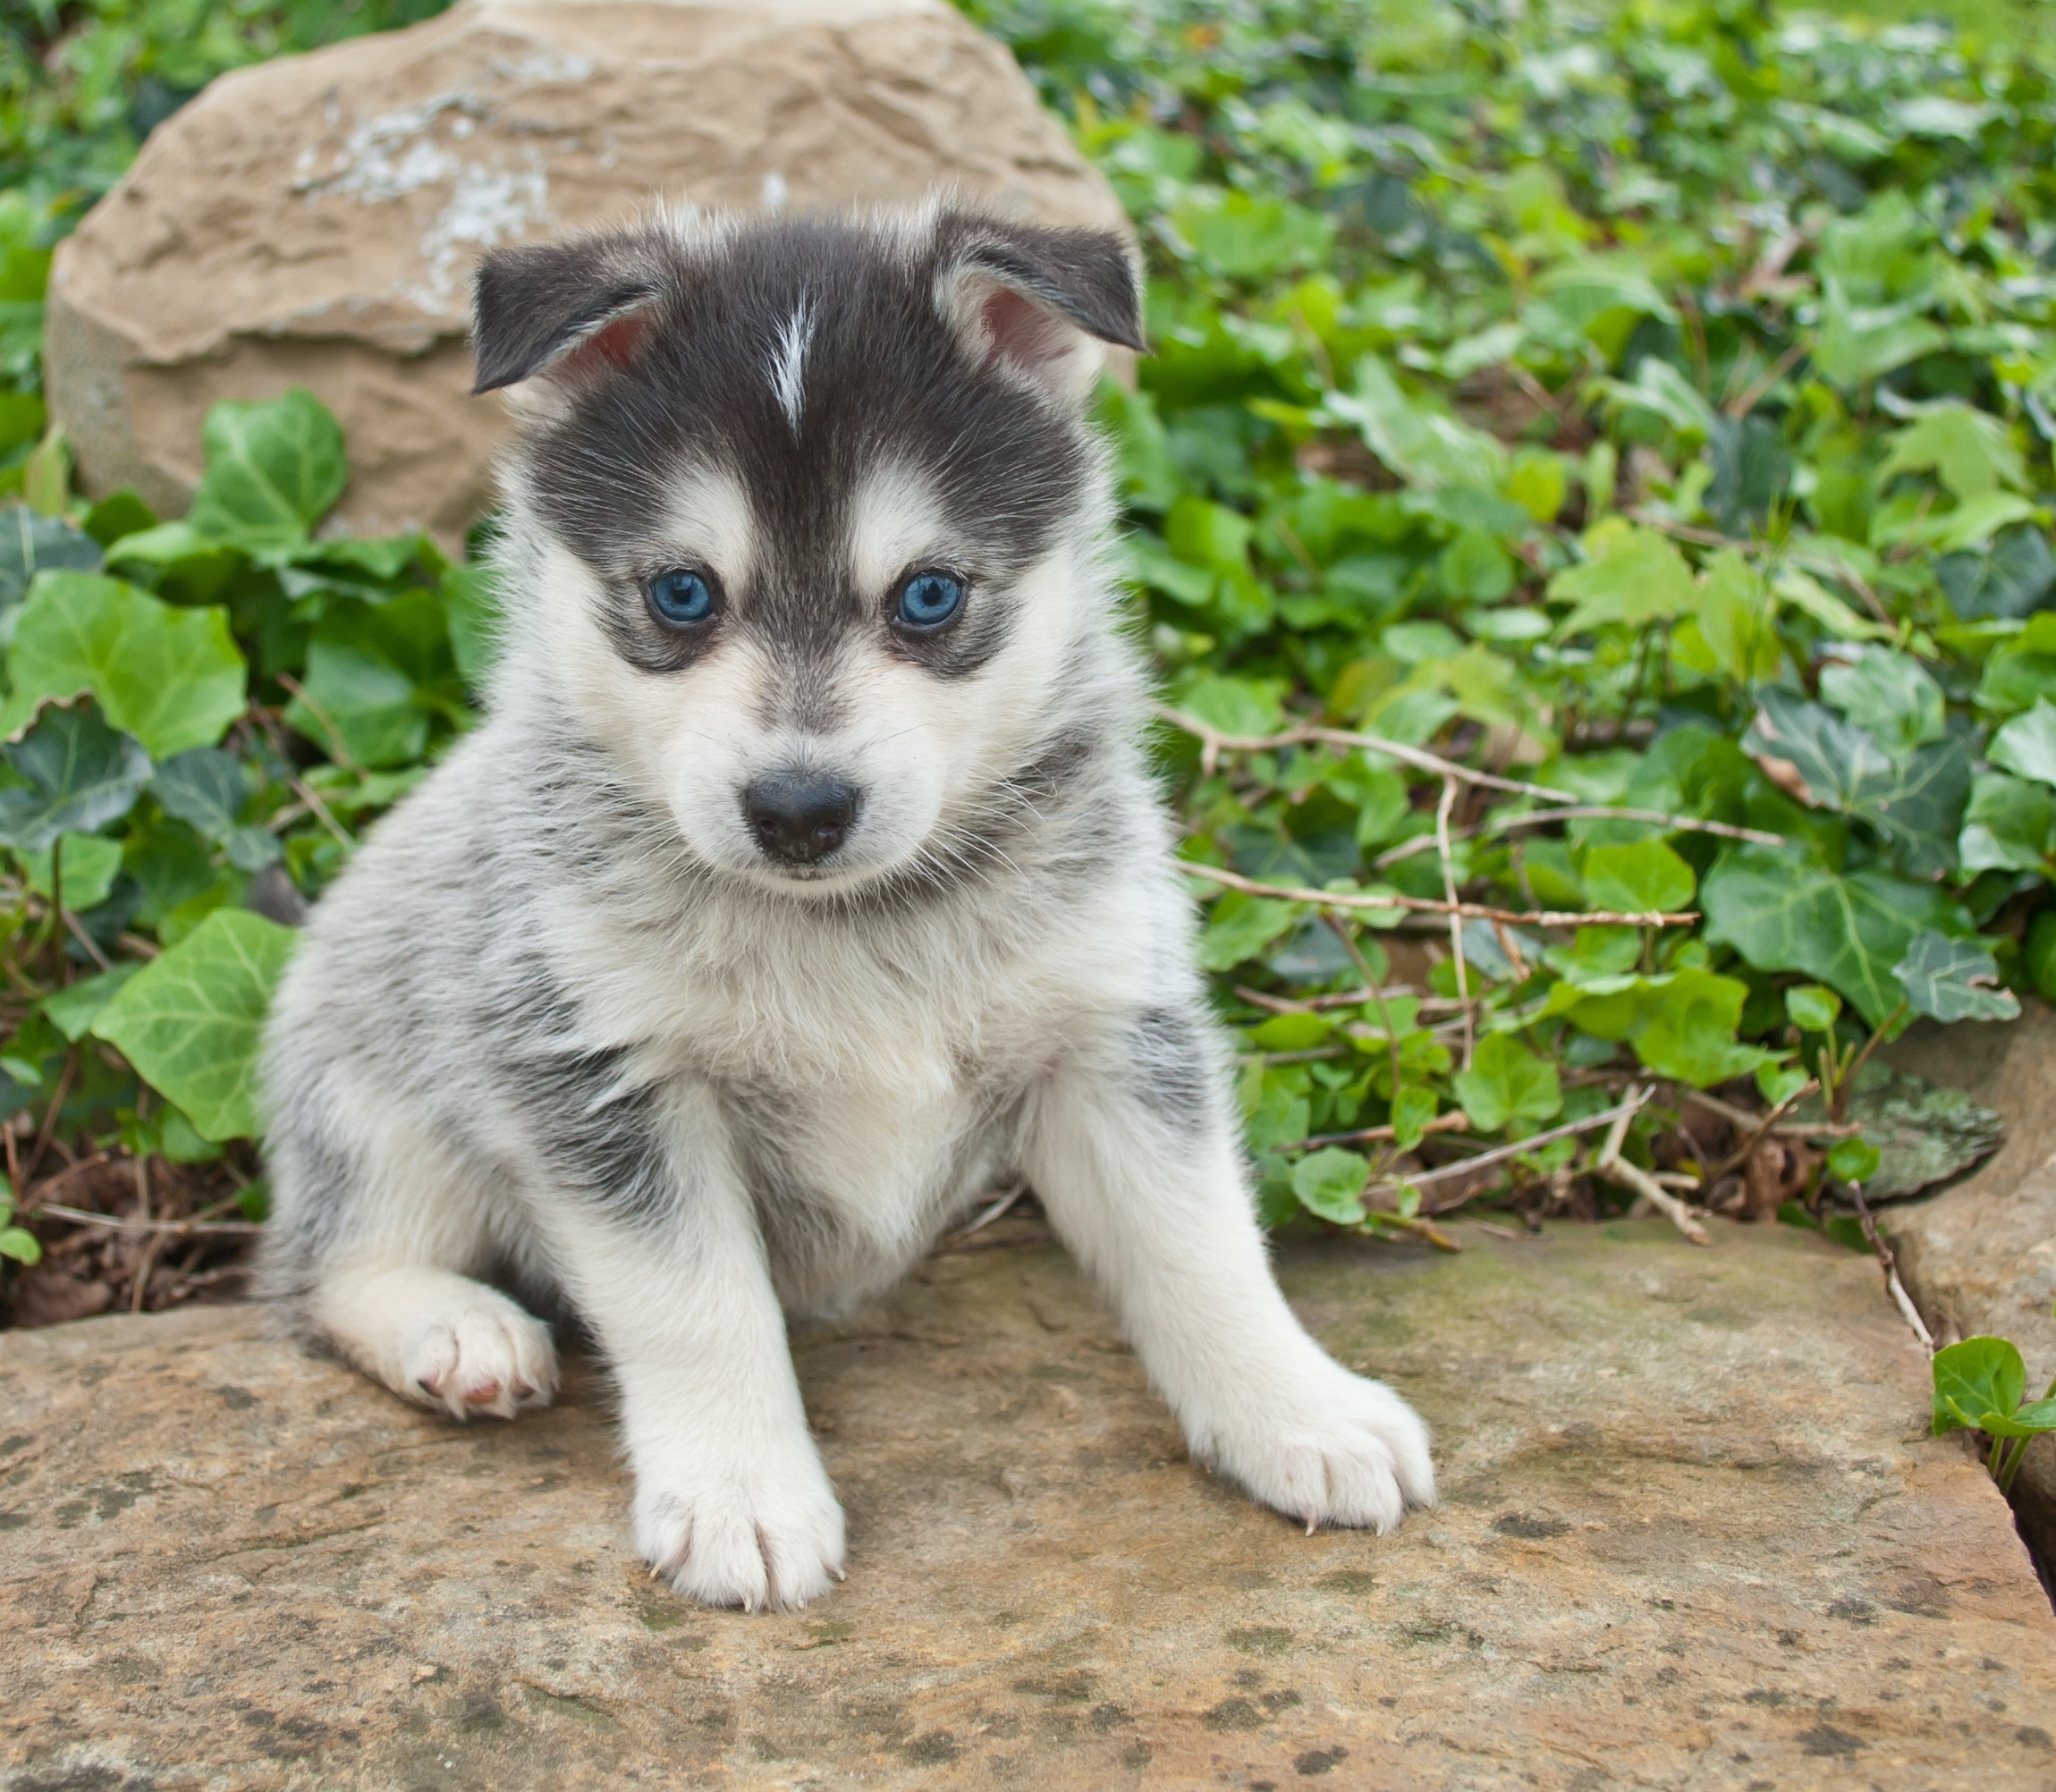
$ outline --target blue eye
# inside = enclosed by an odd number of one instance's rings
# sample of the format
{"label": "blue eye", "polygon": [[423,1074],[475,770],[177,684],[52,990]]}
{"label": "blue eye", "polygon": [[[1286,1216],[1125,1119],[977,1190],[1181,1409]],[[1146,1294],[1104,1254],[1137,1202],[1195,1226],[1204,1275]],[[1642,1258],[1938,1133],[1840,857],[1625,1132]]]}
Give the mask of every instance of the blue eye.
{"label": "blue eye", "polygon": [[923,630],[935,630],[951,621],[961,608],[966,592],[963,581],[952,573],[933,571],[916,573],[907,579],[899,591],[893,619],[903,627]]}
{"label": "blue eye", "polygon": [[715,599],[710,577],[698,571],[673,568],[654,575],[647,583],[647,596],[652,608],[662,621],[676,626],[689,626],[706,621],[713,613]]}

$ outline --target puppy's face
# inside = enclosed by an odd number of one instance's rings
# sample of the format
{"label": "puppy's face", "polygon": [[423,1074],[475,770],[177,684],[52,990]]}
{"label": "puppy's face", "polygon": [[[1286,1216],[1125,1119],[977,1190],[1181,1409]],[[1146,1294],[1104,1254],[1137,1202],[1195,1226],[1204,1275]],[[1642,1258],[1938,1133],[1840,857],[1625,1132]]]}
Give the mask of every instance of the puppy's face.
{"label": "puppy's face", "polygon": [[540,616],[512,616],[580,717],[662,799],[696,857],[717,869],[800,893],[824,893],[962,858],[1039,741],[1096,588],[1084,566],[1102,503],[1094,446],[1081,416],[1106,340],[1140,346],[1133,276],[1119,240],[1092,232],[1027,231],[947,212],[887,226],[804,221],[685,235],[667,228],[504,253],[487,261],[478,289],[479,388],[513,385],[529,422],[514,481],[542,571]]}

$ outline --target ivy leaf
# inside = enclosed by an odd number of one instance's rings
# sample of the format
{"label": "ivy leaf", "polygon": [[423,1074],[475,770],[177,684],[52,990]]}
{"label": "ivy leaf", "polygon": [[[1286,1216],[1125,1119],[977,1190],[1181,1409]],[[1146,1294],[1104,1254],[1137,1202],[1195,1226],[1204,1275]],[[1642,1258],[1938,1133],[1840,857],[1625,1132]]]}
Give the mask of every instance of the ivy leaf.
{"label": "ivy leaf", "polygon": [[283,854],[279,840],[267,828],[239,824],[238,818],[248,797],[248,783],[241,765],[233,756],[216,748],[200,747],[179,755],[159,766],[148,788],[166,813],[188,823],[208,840],[222,843],[232,864],[252,874],[279,861]]}
{"label": "ivy leaf", "polygon": [[1581,872],[1586,899],[1595,909],[1622,913],[1673,913],[1685,909],[1692,900],[1696,881],[1692,867],[1665,843],[1654,840],[1590,847],[1585,854]]}
{"label": "ivy leaf", "polygon": [[2038,528],[2021,526],[2002,530],[1983,551],[1966,550],[1943,555],[1935,562],[1934,571],[1956,615],[1966,620],[1989,618],[2020,619],[2035,612],[2056,580],[2056,557],[2052,554],[2046,533]]}
{"label": "ivy leaf", "polygon": [[2037,697],[2032,708],[2012,719],[1998,731],[1986,752],[1993,764],[2046,785],[2056,786],[2056,706],[2044,697]]}
{"label": "ivy leaf", "polygon": [[1967,930],[1967,919],[1938,889],[1873,869],[1839,875],[1797,848],[1775,849],[1749,845],[1725,850],[1701,883],[1707,942],[1731,946],[1756,970],[1799,972],[1838,989],[1874,1027],[1898,1009],[1903,994],[1892,973],[1916,934],[1927,928]]}
{"label": "ivy leaf", "polygon": [[121,1050],[142,1077],[188,1116],[203,1138],[212,1141],[257,1136],[262,1126],[257,1084],[261,1031],[271,998],[296,942],[292,931],[244,909],[216,909],[189,935],[131,976],[93,1023],[91,1032]]}
{"label": "ivy leaf", "polygon": [[1546,590],[1551,602],[1570,602],[1576,606],[1557,630],[1559,637],[1570,637],[1606,623],[1634,627],[1688,613],[1697,602],[1697,587],[1678,547],[1656,530],[1610,523],[1595,533],[1590,545],[1593,557],[1553,577]]}
{"label": "ivy leaf", "polygon": [[1920,315],[1916,305],[1873,307],[1856,304],[1835,280],[1823,281],[1823,321],[1815,343],[1814,362],[1823,377],[1846,391],[1946,346],[1949,339],[1941,329]]}
{"label": "ivy leaf", "polygon": [[[1400,1152],[1410,1151],[1419,1145],[1429,1123],[1435,1118],[1439,1104],[1433,1090],[1414,1084],[1397,1090],[1391,1103],[1391,1123],[1394,1129],[1394,1144]],[[1401,1044],[1403,1053],[1405,1042],[1426,1039],[1426,1033],[1416,1033]],[[1447,1069],[1447,1058],[1443,1058],[1441,1068]]]}
{"label": "ivy leaf", "polygon": [[1737,1035],[1748,989],[1741,981],[1695,968],[1675,972],[1645,1000],[1645,1011],[1629,1031],[1629,1039],[1644,1065],[1653,1073],[1705,1088],[1753,1072],[1776,1056],[1762,1048],[1738,1044]]}
{"label": "ivy leaf", "polygon": [[281,560],[302,541],[343,494],[350,478],[343,434],[333,414],[306,388],[295,387],[275,400],[253,404],[224,400],[210,409],[201,432],[206,467],[186,520],[195,530],[272,561]]}
{"label": "ivy leaf", "polygon": [[[1859,1069],[1846,1098],[1845,1115],[1882,1154],[1881,1167],[1866,1179],[1866,1193],[1874,1203],[1911,1195],[1962,1173],[1994,1151],[2003,1140],[2005,1128],[1999,1116],[1959,1091],[1942,1088],[1909,1073],[1898,1071],[1874,1059]],[[1828,1120],[1827,1106],[1817,1091],[1798,1102],[1792,1117],[1799,1123],[1816,1126]]]}
{"label": "ivy leaf", "polygon": [[1335,229],[1330,218],[1285,199],[1214,189],[1196,190],[1170,213],[1170,221],[1176,238],[1213,270],[1231,279],[1254,280],[1292,266],[1318,266],[1326,258]]}
{"label": "ivy leaf", "polygon": [[1959,841],[1959,867],[1967,874],[1990,869],[2040,871],[2045,868],[2056,828],[2056,793],[2043,784],[2001,773],[1986,773],[1976,776]]}
{"label": "ivy leaf", "polygon": [[1800,985],[1787,989],[1784,993],[1784,1004],[1789,1019],[1803,1032],[1825,1035],[1832,1032],[1841,1010],[1841,1000],[1834,992],[1818,985]]}
{"label": "ivy leaf", "polygon": [[179,754],[160,764],[151,780],[149,790],[166,813],[188,823],[209,839],[219,840],[236,825],[248,795],[248,782],[241,765],[233,755],[213,748],[197,748]]}
{"label": "ivy leaf", "polygon": [[1202,678],[1184,692],[1182,706],[1200,721],[1227,735],[1248,737],[1269,735],[1280,730],[1283,719],[1277,681],[1242,679],[1217,673]]}
{"label": "ivy leaf", "polygon": [[1294,1166],[1291,1177],[1292,1190],[1305,1209],[1340,1226],[1358,1224],[1366,1218],[1360,1196],[1368,1179],[1369,1164],[1361,1155],[1338,1147],[1327,1147],[1307,1154]]}
{"label": "ivy leaf", "polygon": [[[58,894],[65,908],[76,912],[89,911],[106,900],[122,867],[123,842],[97,835],[75,833],[63,834],[49,848],[22,854],[31,891],[47,898]],[[61,889],[55,886],[53,871],[61,871]]]}
{"label": "ivy leaf", "polygon": [[345,755],[359,765],[375,769],[407,764],[424,754],[435,714],[461,714],[462,695],[442,606],[432,593],[418,591],[374,605],[353,600],[338,601],[314,633],[308,648],[302,695],[288,706],[285,720],[297,732],[330,753]]}
{"label": "ivy leaf", "polygon": [[93,1023],[123,986],[143,967],[132,961],[117,964],[108,970],[74,983],[46,998],[40,1005],[42,1012],[67,1040],[75,1043],[87,1035]]}
{"label": "ivy leaf", "polygon": [[1214,903],[1198,950],[1199,963],[1209,971],[1227,971],[1255,957],[1294,924],[1300,910],[1292,902],[1251,896],[1232,890]]}
{"label": "ivy leaf", "polygon": [[1357,364],[1354,392],[1329,393],[1326,408],[1341,421],[1356,426],[1372,452],[1406,483],[1433,490],[1451,486],[1496,490],[1507,469],[1506,451],[1496,439],[1444,413],[1427,402],[1412,400],[1400,387],[1386,364],[1376,354],[1366,354]]}
{"label": "ivy leaf", "polygon": [[1902,472],[1936,472],[1944,486],[1960,501],[2006,488],[2024,492],[2031,489],[2026,461],[2003,419],[1958,401],[1947,401],[1933,407],[1890,438],[1887,453],[1875,476],[1880,487]]}
{"label": "ivy leaf", "polygon": [[2011,992],[1998,987],[1998,967],[1993,955],[1977,943],[1952,939],[1931,929],[1916,934],[1894,972],[1914,1012],[1947,1023],[1963,1019],[2005,1020],[2018,1018],[2020,1003]]}
{"label": "ivy leaf", "polygon": [[129,812],[150,772],[149,757],[134,740],[108,727],[89,708],[48,709],[23,738],[0,748],[0,752],[24,783],[0,790],[0,843],[31,851],[47,849],[63,833],[89,833]]}
{"label": "ivy leaf", "polygon": [[1873,645],[1859,647],[1853,661],[1834,660],[1821,672],[1820,689],[1826,702],[1881,744],[1888,755],[1898,758],[1942,737],[1945,732],[1945,696],[1933,677],[1914,658]]}
{"label": "ivy leaf", "polygon": [[2025,1364],[2018,1349],[2009,1340],[1980,1335],[1936,1351],[1931,1364],[1933,1395],[1932,1434],[1938,1437],[1960,1425],[1972,1430],[1987,1430],[1986,1419],[2009,1420],[2022,1404],[2026,1384]]}
{"label": "ivy leaf", "polygon": [[1973,777],[1970,759],[1960,740],[1948,738],[1893,758],[1869,732],[1779,687],[1766,687],[1758,693],[1759,710],[1742,743],[1777,783],[1813,807],[1838,811],[1868,823],[1883,838],[1901,868],[1917,876],[1939,876],[1955,866],[1955,843]]}
{"label": "ivy leaf", "polygon": [[81,572],[55,572],[40,576],[18,616],[7,663],[13,690],[0,716],[0,734],[14,734],[28,725],[42,704],[91,693],[112,724],[136,738],[153,757],[165,757],[217,740],[247,707],[246,664],[232,636],[227,610],[169,605],[122,579]]}
{"label": "ivy leaf", "polygon": [[1882,1166],[1883,1155],[1879,1150],[1860,1137],[1848,1137],[1836,1141],[1827,1153],[1827,1168],[1837,1180],[1849,1185],[1866,1185]]}
{"label": "ivy leaf", "polygon": [[94,540],[60,519],[42,516],[25,504],[13,504],[0,510],[0,613],[22,601],[38,571],[62,570],[92,571],[101,564],[101,549]]}
{"label": "ivy leaf", "polygon": [[1540,1122],[1554,1116],[1562,1107],[1562,1097],[1557,1068],[1527,1049],[1510,1034],[1494,1033],[1477,1043],[1471,1069],[1452,1078],[1452,1087],[1476,1130],[1495,1133],[1518,1119]]}

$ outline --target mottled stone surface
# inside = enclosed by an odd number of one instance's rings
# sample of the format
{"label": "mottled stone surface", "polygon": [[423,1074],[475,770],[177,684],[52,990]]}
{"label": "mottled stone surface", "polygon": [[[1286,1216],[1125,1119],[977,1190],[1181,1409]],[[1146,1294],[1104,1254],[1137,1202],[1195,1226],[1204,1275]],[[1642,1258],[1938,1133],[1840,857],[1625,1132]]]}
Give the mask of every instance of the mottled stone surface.
{"label": "mottled stone surface", "polygon": [[1925,1436],[1925,1365],[1862,1258],[1789,1229],[1721,1227],[1709,1251],[1651,1221],[1505,1239],[1460,1223],[1460,1257],[1347,1242],[1284,1256],[1284,1279],[1299,1307],[1345,1360],[1381,1366],[1437,1425],[1446,1502],[1392,1537],[1301,1533],[1195,1470],[1138,1372],[1061,1255],[1024,1226],[1004,1247],[934,1259],[895,1298],[797,1340],[805,1390],[851,1522],[849,1584],[802,1614],[754,1618],[689,1608],[647,1577],[630,1554],[603,1384],[583,1370],[551,1413],[466,1429],[427,1416],[268,1336],[259,1314],[226,1308],[0,1335],[0,1784],[9,1788],[1036,1787],[1724,1788],[2049,1788],[2056,1783],[2056,1625],[1998,1495],[1961,1449]]}
{"label": "mottled stone surface", "polygon": [[[1882,1217],[1912,1296],[1940,1336],[2008,1336],[2023,1350],[2035,1397],[2056,1376],[2056,1010],[2030,1000],[2016,1024],[1916,1028],[1889,1052],[1896,1063],[1944,1086],[1962,1089],[2001,1113],[2008,1126],[2003,1147],[1961,1183],[1938,1196],[1888,1208]],[[2014,1487],[2023,1527],[2047,1561],[2056,1561],[2056,1437],[2032,1443]]]}

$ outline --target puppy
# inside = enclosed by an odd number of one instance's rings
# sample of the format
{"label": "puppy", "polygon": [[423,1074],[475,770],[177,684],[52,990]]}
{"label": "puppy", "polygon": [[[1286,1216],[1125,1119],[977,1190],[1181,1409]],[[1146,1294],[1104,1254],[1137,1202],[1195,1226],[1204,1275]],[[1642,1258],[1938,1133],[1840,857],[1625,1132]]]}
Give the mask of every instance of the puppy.
{"label": "puppy", "polygon": [[1146,684],[1100,556],[1114,507],[1087,410],[1106,342],[1143,347],[1136,275],[1118,238],[936,209],[884,219],[653,224],[492,255],[476,283],[477,390],[509,389],[522,423],[507,469],[502,638],[484,721],[377,831],[315,910],[275,1005],[267,1045],[274,1198],[262,1281],[305,1330],[402,1396],[461,1418],[547,1402],[557,1377],[550,1331],[502,1287],[582,1317],[617,1378],[640,1552],[681,1592],[718,1606],[800,1606],[842,1574],[844,1520],[805,1422],[783,1314],[838,1311],[891,1285],[1003,1174],[1028,1179],[1062,1238],[1104,1289],[1197,1457],[1297,1520],[1386,1529],[1434,1494],[1426,1430],[1399,1397],[1325,1357],[1281,1298],[1254,1218],[1223,1048],[1193,959],[1193,916],[1139,740]]}

